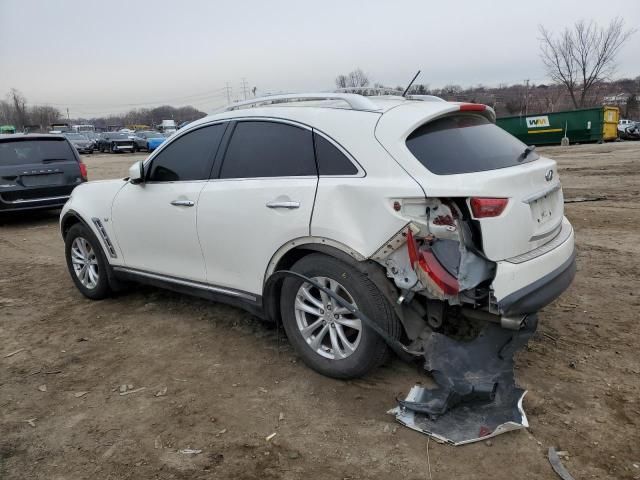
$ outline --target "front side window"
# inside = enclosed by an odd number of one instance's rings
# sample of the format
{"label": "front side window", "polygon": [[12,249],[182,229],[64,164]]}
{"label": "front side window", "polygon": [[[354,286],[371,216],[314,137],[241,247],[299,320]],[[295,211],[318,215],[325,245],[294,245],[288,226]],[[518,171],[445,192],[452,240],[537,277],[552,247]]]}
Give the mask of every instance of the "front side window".
{"label": "front side window", "polygon": [[153,160],[148,174],[147,181],[163,182],[182,181],[204,180],[209,178],[209,172],[211,165],[211,161],[219,145],[225,129],[226,124],[217,124],[197,129],[179,137],[160,152]]}
{"label": "front side window", "polygon": [[243,121],[237,123],[226,152],[219,178],[250,178],[273,177],[309,176],[317,176],[314,154],[312,131],[287,124],[264,121]]}

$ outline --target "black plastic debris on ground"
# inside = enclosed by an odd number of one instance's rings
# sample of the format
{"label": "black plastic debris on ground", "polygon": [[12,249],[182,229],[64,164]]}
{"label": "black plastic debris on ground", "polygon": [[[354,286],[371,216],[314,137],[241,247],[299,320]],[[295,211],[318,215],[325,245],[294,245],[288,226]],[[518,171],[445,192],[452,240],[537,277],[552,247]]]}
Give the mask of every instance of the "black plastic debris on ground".
{"label": "black plastic debris on ground", "polygon": [[425,368],[433,377],[438,387],[432,390],[418,385],[413,387],[406,398],[398,401],[399,406],[391,411],[401,424],[430,436],[439,441],[457,445],[483,440],[505,432],[528,427],[527,419],[522,407],[522,400],[526,392],[515,385],[513,355],[526,345],[537,328],[537,317],[531,314],[519,331],[505,329],[496,324],[488,323],[473,341],[458,341],[439,333],[433,332],[424,340]]}

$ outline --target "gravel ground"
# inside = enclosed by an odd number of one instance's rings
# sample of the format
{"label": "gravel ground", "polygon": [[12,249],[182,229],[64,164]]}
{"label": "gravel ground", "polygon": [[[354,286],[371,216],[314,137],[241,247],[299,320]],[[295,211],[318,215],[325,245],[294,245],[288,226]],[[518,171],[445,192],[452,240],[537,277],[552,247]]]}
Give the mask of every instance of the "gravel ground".
{"label": "gravel ground", "polygon": [[[394,423],[386,411],[395,404],[395,399],[423,377],[419,369],[395,359],[362,380],[345,382],[322,377],[304,366],[274,328],[237,309],[143,286],[108,300],[93,303],[77,293],[66,270],[56,212],[18,215],[0,220],[0,479],[197,479],[201,478],[436,479],[556,479],[545,456],[549,445],[567,452],[564,463],[576,479],[640,479],[640,360],[638,355],[640,268],[640,143],[623,143],[538,149],[559,162],[566,198],[604,196],[602,201],[566,204],[566,213],[576,229],[578,249],[578,276],[569,291],[540,314],[541,326],[528,348],[517,357],[517,379],[528,391],[524,404],[532,428],[463,447],[441,445]],[[124,177],[130,164],[144,155],[85,155],[91,179]],[[128,385],[127,394],[121,396],[120,385]],[[191,448],[201,453],[182,453]]]}

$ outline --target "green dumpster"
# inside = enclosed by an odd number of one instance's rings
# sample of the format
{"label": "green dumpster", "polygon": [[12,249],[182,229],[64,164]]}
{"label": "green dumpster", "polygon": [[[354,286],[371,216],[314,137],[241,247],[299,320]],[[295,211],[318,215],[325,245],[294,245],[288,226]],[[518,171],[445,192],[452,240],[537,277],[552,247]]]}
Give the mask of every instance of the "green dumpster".
{"label": "green dumpster", "polygon": [[571,111],[553,112],[524,116],[512,116],[498,118],[495,123],[528,145],[535,145],[560,144],[565,132],[571,143],[583,143],[608,141],[617,139],[617,126],[619,115],[618,107],[603,106],[599,107],[575,110]]}
{"label": "green dumpster", "polygon": [[16,128],[12,125],[0,125],[0,134],[13,134],[16,132]]}

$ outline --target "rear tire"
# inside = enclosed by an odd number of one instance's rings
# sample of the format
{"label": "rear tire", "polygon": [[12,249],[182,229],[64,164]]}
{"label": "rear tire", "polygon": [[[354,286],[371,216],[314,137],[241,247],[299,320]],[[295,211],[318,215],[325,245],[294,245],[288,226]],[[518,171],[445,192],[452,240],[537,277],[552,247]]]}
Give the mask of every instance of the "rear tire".
{"label": "rear tire", "polygon": [[[296,277],[288,277],[283,282],[281,298],[282,323],[292,346],[308,366],[321,374],[338,379],[347,379],[361,377],[380,365],[388,358],[389,348],[381,337],[355,317],[347,313],[333,301],[333,306],[324,301],[319,291],[303,280]],[[347,264],[332,257],[315,253],[304,257],[293,266],[292,270],[312,279],[317,279],[350,303],[354,304],[372,320],[382,327],[393,338],[400,338],[400,325],[386,299],[368,277]],[[312,324],[318,324],[314,330]]]}
{"label": "rear tire", "polygon": [[108,277],[108,264],[98,240],[92,232],[83,223],[77,223],[70,228],[65,237],[65,256],[69,272],[74,283],[80,292],[86,297],[94,300],[98,300],[108,297],[111,292]]}

